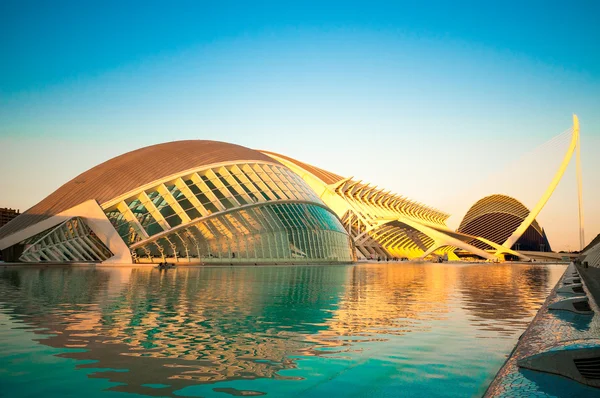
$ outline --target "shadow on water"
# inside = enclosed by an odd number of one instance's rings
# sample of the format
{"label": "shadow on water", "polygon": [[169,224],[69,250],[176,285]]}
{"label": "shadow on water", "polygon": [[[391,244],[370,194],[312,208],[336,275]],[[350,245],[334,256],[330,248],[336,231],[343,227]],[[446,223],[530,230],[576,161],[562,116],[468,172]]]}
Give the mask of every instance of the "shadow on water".
{"label": "shadow on water", "polygon": [[526,369],[521,369],[520,372],[528,381],[535,384],[539,393],[544,393],[551,397],[572,397],[576,396],[580,397],[587,396],[589,397],[598,396],[598,389],[581,384],[564,377]]}
{"label": "shadow on water", "polygon": [[550,311],[550,314],[563,321],[570,324],[574,328],[578,331],[583,332],[589,330],[593,317],[590,315],[579,314],[568,311]]}
{"label": "shadow on water", "polygon": [[[83,268],[75,267],[7,268],[0,271],[0,303],[10,317],[34,328],[42,344],[64,350],[58,356],[79,360],[77,368],[88,371],[88,377],[107,379],[116,384],[109,390],[156,396],[168,396],[188,386],[215,383],[215,391],[233,395],[261,395],[264,391],[239,390],[230,386],[216,384],[225,381],[264,379],[279,380],[300,380],[312,377],[310,373],[286,372],[298,368],[298,357],[332,359],[338,352],[360,351],[367,342],[380,346],[384,356],[388,355],[386,341],[410,334],[435,334],[439,323],[464,329],[469,327],[487,336],[505,335],[515,339],[525,327],[560,274],[559,269],[552,276],[544,266],[416,264],[366,264],[357,266],[237,267],[180,268],[166,272],[148,268]],[[360,365],[372,357],[356,358],[349,354],[344,360]],[[472,319],[459,322],[457,315],[463,309]],[[404,357],[404,368],[419,361]],[[410,351],[394,353],[410,356]],[[393,340],[396,345],[405,340]]]}

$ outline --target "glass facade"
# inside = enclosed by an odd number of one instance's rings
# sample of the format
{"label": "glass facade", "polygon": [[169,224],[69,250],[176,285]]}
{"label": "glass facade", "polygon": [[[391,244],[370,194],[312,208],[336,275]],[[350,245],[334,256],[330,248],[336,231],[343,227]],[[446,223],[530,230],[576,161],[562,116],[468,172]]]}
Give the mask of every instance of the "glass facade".
{"label": "glass facade", "polygon": [[74,217],[54,227],[33,236],[20,243],[24,246],[24,250],[18,261],[29,262],[98,262],[104,261],[113,256],[111,252],[85,223],[80,217]]}
{"label": "glass facade", "polygon": [[323,261],[349,262],[353,260],[351,241],[339,220],[323,203],[303,180],[284,166],[266,163],[238,163],[191,172],[148,187],[104,208],[105,213],[120,236],[130,248],[135,262],[189,262],[236,263]]}
{"label": "glass facade", "polygon": [[349,262],[353,261],[350,240],[336,217],[325,208],[307,203],[277,203],[245,208],[202,219],[149,240],[133,246],[134,256],[138,262],[164,261],[198,263],[203,262],[220,263],[303,262]]}

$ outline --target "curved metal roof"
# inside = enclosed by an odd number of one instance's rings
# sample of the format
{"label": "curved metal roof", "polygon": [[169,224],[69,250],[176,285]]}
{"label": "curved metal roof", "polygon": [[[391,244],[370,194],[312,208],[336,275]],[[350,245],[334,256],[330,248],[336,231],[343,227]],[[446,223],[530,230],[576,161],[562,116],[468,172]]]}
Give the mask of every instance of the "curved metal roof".
{"label": "curved metal roof", "polygon": [[159,144],[138,149],[113,158],[90,169],[66,183],[40,202],[1,228],[0,235],[1,239],[88,200],[95,199],[100,205],[145,184],[188,170],[221,162],[248,161],[264,161],[274,163],[280,163],[270,157],[255,150],[241,146],[217,141],[199,140],[187,140]]}
{"label": "curved metal roof", "polygon": [[342,180],[345,178],[336,174],[320,168],[277,153],[268,151],[261,150],[261,152],[267,155],[271,154],[272,155],[288,161],[307,171],[323,181],[326,184],[333,184]]}

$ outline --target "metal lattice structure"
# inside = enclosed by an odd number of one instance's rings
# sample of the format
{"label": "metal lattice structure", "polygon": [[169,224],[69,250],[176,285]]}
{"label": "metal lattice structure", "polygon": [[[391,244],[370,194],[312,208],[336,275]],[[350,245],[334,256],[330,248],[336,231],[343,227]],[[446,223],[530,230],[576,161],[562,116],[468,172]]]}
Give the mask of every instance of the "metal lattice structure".
{"label": "metal lattice structure", "polygon": [[178,262],[243,262],[350,261],[348,237],[335,216],[323,204],[302,180],[282,165],[264,162],[237,162],[190,172],[148,185],[136,192],[103,205],[106,215],[124,241],[130,246],[139,262],[152,262],[156,259]]}
{"label": "metal lattice structure", "polygon": [[101,262],[106,260],[113,256],[113,253],[108,249],[85,223],[80,217],[73,217],[55,227],[35,235],[29,238],[23,242],[24,250],[19,259],[24,262],[41,262],[45,261],[54,262]]}

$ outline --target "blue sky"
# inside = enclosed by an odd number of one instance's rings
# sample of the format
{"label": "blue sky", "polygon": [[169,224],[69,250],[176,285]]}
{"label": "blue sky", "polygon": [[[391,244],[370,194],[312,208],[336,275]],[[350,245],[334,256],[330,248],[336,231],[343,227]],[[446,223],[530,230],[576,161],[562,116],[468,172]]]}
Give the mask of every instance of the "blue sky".
{"label": "blue sky", "polygon": [[[584,176],[588,239],[600,231],[600,210],[594,202],[600,192],[600,163],[595,154],[600,147],[600,27],[596,19],[600,12],[600,3],[592,1],[466,2],[309,2],[179,2],[174,6],[161,2],[36,2],[3,0],[0,5],[0,144],[4,148],[0,163],[0,205],[26,209],[71,178],[102,161],[139,147],[165,141],[194,138],[220,140],[283,153],[344,175],[352,175],[448,211],[461,193],[477,191],[472,187],[570,126],[572,113],[578,113],[582,123]],[[576,212],[570,182],[565,181],[539,218],[555,248],[576,248]],[[535,166],[540,173],[553,174],[555,165]],[[39,178],[34,185],[27,176],[34,171]],[[518,179],[536,178],[527,174]]]}

